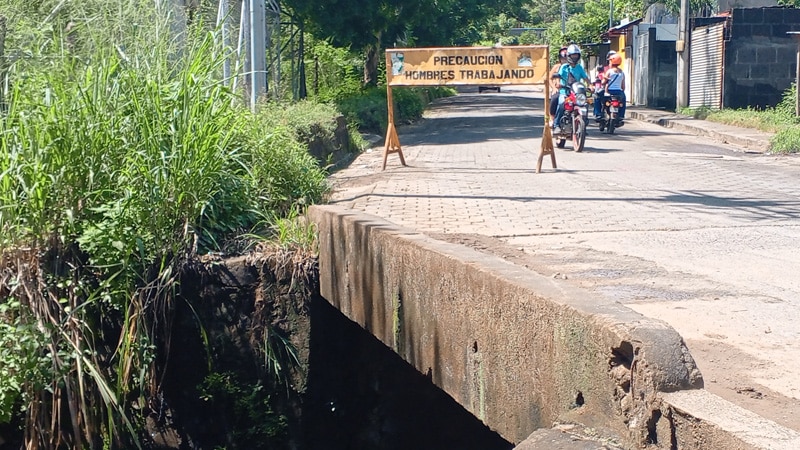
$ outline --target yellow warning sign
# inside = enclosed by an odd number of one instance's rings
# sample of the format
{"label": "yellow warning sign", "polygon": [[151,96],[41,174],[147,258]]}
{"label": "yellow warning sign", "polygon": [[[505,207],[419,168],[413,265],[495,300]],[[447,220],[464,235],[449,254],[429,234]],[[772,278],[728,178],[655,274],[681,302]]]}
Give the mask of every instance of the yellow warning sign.
{"label": "yellow warning sign", "polygon": [[387,86],[473,85],[521,85],[544,84],[547,80],[548,65],[547,56],[547,46],[503,46],[501,47],[462,47],[391,49],[386,50],[387,76]]}

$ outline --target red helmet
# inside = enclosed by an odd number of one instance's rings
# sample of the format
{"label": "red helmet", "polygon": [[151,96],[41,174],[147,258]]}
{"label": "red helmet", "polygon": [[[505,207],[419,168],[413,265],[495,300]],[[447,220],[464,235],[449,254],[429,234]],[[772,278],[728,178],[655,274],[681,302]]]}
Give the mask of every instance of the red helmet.
{"label": "red helmet", "polygon": [[622,64],[622,57],[618,54],[614,54],[609,57],[609,62],[612,66],[616,66]]}

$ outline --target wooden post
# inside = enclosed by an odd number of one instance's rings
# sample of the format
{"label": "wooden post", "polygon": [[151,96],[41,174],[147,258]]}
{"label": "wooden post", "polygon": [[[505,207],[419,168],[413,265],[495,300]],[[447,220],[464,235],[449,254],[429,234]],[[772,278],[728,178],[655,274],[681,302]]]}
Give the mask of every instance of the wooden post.
{"label": "wooden post", "polygon": [[543,133],[540,150],[537,162],[536,173],[540,173],[543,160],[545,155],[550,155],[553,169],[557,168],[556,160],[553,142],[552,132],[549,123],[550,118],[549,115],[550,88],[549,89],[550,81],[549,76],[550,72],[549,59],[549,47],[545,51],[545,57],[548,62],[547,65],[547,72],[544,91],[545,96],[544,103],[544,122]]}
{"label": "wooden post", "polygon": [[[406,164],[399,140],[394,122],[394,112],[392,90],[390,83],[391,78],[387,77],[387,97],[388,121],[383,158],[382,170],[385,170],[389,153],[398,153],[402,165],[406,167]],[[387,71],[392,67],[390,56],[387,51],[385,56]]]}
{"label": "wooden post", "polygon": [[402,165],[406,167],[406,164],[399,140],[394,122],[393,100],[392,93],[392,89],[387,83],[388,124],[388,126],[385,141],[382,170],[385,170],[387,162],[388,155],[392,153],[398,153]]}

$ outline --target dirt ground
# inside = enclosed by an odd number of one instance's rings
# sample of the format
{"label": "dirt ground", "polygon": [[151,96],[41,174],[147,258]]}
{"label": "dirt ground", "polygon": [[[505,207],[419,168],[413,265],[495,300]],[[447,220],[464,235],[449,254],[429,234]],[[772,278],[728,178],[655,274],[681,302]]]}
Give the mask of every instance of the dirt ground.
{"label": "dirt ground", "polygon": [[[618,256],[577,247],[550,247],[532,252],[510,244],[504,240],[480,235],[439,234],[431,237],[441,240],[466,246],[482,252],[500,257],[510,262],[588,290],[597,295],[613,295],[635,310],[651,315],[647,303],[636,303],[652,294],[680,296],[686,300],[698,295],[698,301],[714,301],[702,299],[704,289],[699,279],[669,277],[666,272],[651,265],[646,261],[635,259],[621,262]],[[708,391],[786,427],[800,431],[800,401],[771,390],[758,383],[749,375],[762,369],[768,370],[769,362],[754,359],[726,342],[727,336],[706,332],[700,339],[684,338],[704,377],[705,387]],[[667,310],[659,311],[659,318],[673,323]],[[596,269],[599,267],[611,267],[614,269]]]}

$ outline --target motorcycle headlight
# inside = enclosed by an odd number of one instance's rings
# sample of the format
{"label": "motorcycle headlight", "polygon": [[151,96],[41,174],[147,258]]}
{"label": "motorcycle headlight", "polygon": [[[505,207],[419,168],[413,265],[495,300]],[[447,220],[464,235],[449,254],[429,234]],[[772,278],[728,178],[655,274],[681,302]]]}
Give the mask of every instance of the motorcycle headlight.
{"label": "motorcycle headlight", "polygon": [[587,99],[586,95],[583,93],[578,93],[580,94],[576,94],[576,103],[578,106],[582,106],[586,105]]}

